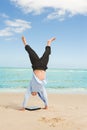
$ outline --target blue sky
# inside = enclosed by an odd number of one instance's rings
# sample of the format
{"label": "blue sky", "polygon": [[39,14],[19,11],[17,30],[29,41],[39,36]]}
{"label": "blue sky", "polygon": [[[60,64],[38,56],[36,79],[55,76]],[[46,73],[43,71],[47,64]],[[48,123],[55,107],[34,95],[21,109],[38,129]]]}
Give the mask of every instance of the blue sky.
{"label": "blue sky", "polygon": [[87,1],[85,0],[54,0],[46,0],[48,1],[40,0],[2,0],[0,4],[0,67],[31,67],[31,65],[27,54],[25,50],[22,42],[21,37],[23,35],[25,36],[27,41],[31,46],[38,54],[40,56],[43,54],[45,45],[46,45],[48,39],[55,36],[56,37],[56,41],[52,43],[52,52],[48,66],[54,68],[87,68],[87,15]]}

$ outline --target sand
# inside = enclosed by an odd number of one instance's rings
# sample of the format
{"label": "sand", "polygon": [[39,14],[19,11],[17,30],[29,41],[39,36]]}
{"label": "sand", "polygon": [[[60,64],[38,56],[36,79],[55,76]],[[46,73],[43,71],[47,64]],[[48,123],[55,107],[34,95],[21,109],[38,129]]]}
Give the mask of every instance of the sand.
{"label": "sand", "polygon": [[[41,109],[37,111],[19,111],[22,102],[24,97],[24,93],[2,93],[1,91],[0,96],[0,130],[87,130],[87,95],[85,94],[48,94],[49,102],[49,106],[48,110]],[[29,103],[28,101],[28,106],[41,106],[43,109],[44,105],[43,102],[37,97],[31,97]]]}

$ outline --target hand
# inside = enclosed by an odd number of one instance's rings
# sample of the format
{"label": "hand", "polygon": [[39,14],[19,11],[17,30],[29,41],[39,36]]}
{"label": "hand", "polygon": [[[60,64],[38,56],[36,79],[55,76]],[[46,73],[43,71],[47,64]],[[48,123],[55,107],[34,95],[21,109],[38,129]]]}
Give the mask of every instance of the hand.
{"label": "hand", "polygon": [[48,106],[46,106],[42,109],[48,109]]}

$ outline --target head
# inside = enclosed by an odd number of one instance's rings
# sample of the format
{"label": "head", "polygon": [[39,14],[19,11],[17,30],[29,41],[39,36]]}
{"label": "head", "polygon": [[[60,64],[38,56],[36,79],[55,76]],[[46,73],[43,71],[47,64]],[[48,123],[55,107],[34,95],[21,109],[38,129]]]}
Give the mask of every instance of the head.
{"label": "head", "polygon": [[37,92],[31,92],[32,95],[35,96],[37,95]]}

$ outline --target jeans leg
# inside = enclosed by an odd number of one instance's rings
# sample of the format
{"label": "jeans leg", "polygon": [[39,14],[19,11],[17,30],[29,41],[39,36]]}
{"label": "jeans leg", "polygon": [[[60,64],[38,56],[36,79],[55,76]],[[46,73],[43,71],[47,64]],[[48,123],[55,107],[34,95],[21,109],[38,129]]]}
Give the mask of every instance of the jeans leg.
{"label": "jeans leg", "polygon": [[47,66],[49,60],[49,56],[51,53],[51,47],[50,46],[46,46],[45,51],[43,55],[40,59],[41,63],[45,66]]}
{"label": "jeans leg", "polygon": [[39,58],[35,51],[28,45],[26,45],[25,48],[29,55],[31,63],[33,64],[31,65],[35,64],[35,61],[36,63],[39,59]]}

